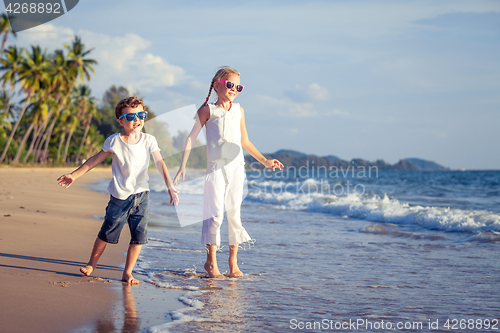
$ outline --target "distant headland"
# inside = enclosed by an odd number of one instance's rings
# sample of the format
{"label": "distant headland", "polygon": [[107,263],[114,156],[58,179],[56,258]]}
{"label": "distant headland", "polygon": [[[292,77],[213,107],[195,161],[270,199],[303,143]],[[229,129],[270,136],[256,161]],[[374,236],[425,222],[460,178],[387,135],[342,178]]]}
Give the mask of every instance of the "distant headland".
{"label": "distant headland", "polygon": [[[335,169],[341,169],[346,170],[353,169],[364,169],[375,168],[380,171],[448,171],[451,169],[434,162],[416,158],[408,158],[402,159],[395,164],[391,165],[380,159],[373,162],[358,158],[347,161],[333,155],[324,156],[310,155],[292,150],[279,150],[271,154],[263,154],[268,158],[272,158],[280,160],[285,166],[298,168],[301,167],[325,167],[330,170]],[[245,155],[245,160],[249,167],[261,168],[255,164],[251,164],[257,161],[249,155]]]}

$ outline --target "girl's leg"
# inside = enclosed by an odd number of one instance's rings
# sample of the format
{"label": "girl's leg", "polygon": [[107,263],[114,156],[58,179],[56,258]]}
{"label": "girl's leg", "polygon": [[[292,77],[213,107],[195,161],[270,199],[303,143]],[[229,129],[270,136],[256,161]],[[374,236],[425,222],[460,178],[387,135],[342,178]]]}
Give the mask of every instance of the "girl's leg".
{"label": "girl's leg", "polygon": [[245,189],[245,178],[244,165],[235,161],[227,167],[230,171],[229,178],[229,184],[225,202],[226,212],[228,220],[228,231],[230,250],[229,261],[230,273],[230,277],[236,278],[244,276],[237,264],[237,256],[239,244],[252,240],[242,225],[240,216],[241,206]]}
{"label": "girl's leg", "polygon": [[201,241],[203,245],[211,244],[220,246],[220,228],[222,224],[224,215],[224,201],[226,186],[221,169],[218,169],[210,163],[208,167],[204,186],[203,209],[203,221]]}
{"label": "girl's leg", "polygon": [[231,278],[235,278],[242,277],[243,273],[239,270],[239,268],[237,264],[237,259],[238,245],[231,245],[230,247],[229,262],[230,272],[230,276]]}
{"label": "girl's leg", "polygon": [[137,260],[139,255],[142,248],[142,244],[130,244],[127,253],[126,263],[122,278],[122,282],[126,282],[129,284],[139,284],[140,282],[139,280],[135,279],[132,275],[132,271],[135,266]]}
{"label": "girl's leg", "polygon": [[223,277],[218,268],[217,263],[216,255],[218,246],[216,245],[211,244],[207,244],[207,260],[205,264],[204,263],[204,267],[207,272],[209,277],[212,278],[218,278]]}
{"label": "girl's leg", "polygon": [[228,230],[229,246],[238,245],[250,241],[251,239],[244,227],[242,226],[240,213],[243,196],[245,192],[245,176],[244,165],[237,161],[234,161],[226,166],[228,173],[229,184],[227,189],[227,193],[225,199],[225,205],[228,222]]}
{"label": "girl's leg", "polygon": [[216,256],[217,249],[220,245],[220,228],[223,220],[224,208],[224,200],[226,185],[223,177],[222,170],[218,169],[213,164],[209,163],[205,180],[204,189],[203,208],[204,206],[201,243],[207,246],[207,259],[204,267],[210,278],[223,277],[218,268]]}
{"label": "girl's leg", "polygon": [[95,269],[98,261],[100,257],[103,253],[106,247],[107,243],[99,238],[97,237],[93,247],[92,253],[91,254],[90,259],[86,267],[84,267],[80,268],[80,272],[88,277]]}

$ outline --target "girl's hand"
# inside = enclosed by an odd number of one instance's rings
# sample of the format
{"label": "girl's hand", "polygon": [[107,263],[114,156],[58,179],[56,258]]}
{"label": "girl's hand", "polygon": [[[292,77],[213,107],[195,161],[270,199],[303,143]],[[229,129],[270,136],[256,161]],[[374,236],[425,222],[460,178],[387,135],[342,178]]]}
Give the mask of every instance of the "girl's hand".
{"label": "girl's hand", "polygon": [[179,202],[179,199],[177,194],[178,192],[174,187],[170,187],[168,190],[168,191],[170,198],[170,202],[173,206],[177,206]]}
{"label": "girl's hand", "polygon": [[64,187],[67,188],[71,186],[71,184],[77,179],[71,174],[65,174],[67,175],[63,175],[57,179],[59,185]]}
{"label": "girl's hand", "polygon": [[181,167],[182,168],[179,168],[178,172],[174,178],[173,183],[175,185],[177,185],[178,184],[180,179],[184,180],[185,174],[185,169]]}
{"label": "girl's hand", "polygon": [[275,168],[281,170],[284,166],[279,160],[275,159],[268,159],[270,160],[266,160],[263,164],[266,168],[271,169],[273,170],[271,171],[275,171]]}

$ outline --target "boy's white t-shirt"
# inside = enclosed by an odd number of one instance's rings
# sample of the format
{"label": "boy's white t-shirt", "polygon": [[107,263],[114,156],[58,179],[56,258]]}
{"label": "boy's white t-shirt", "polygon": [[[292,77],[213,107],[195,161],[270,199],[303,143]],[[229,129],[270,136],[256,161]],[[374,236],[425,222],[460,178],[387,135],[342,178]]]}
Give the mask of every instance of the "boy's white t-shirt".
{"label": "boy's white t-shirt", "polygon": [[157,142],[154,136],[145,133],[141,133],[141,139],[135,144],[129,144],[124,142],[118,132],[107,138],[102,148],[103,152],[110,152],[113,154],[112,165],[113,180],[108,184],[108,191],[113,197],[124,200],[131,195],[149,190],[149,186],[148,181],[149,177],[147,172],[151,154],[155,151],[160,150]]}

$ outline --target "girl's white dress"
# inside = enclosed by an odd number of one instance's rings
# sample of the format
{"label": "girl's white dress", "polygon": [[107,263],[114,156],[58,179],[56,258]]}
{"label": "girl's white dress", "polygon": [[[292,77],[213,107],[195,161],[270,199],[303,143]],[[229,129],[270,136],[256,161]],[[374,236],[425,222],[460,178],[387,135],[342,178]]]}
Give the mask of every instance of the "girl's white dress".
{"label": "girl's white dress", "polygon": [[237,245],[252,240],[242,225],[240,215],[240,210],[245,188],[245,181],[244,158],[241,143],[241,133],[240,128],[241,112],[239,104],[233,103],[231,109],[227,111],[210,103],[210,118],[206,123],[207,153],[207,166],[204,189],[204,202],[203,223],[201,244],[215,244],[220,246],[220,229],[225,211],[227,212],[229,245]]}

